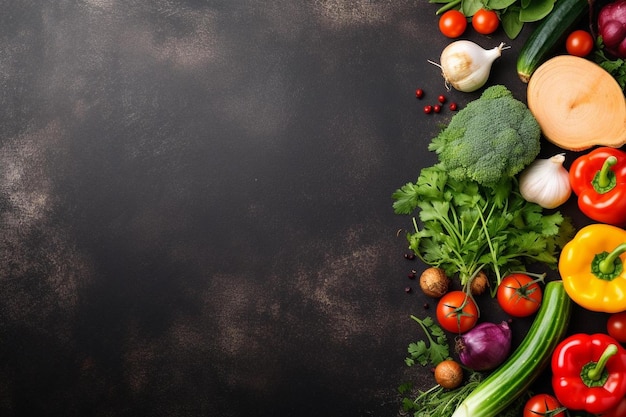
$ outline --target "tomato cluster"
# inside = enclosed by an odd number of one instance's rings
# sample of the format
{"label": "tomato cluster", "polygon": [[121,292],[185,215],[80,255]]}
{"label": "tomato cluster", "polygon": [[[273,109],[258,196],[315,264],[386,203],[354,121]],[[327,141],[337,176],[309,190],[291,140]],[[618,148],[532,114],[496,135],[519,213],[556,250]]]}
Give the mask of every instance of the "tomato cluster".
{"label": "tomato cluster", "polygon": [[[451,38],[458,38],[465,32],[468,25],[468,19],[461,11],[452,9],[443,13],[439,20],[439,29],[444,36]],[[500,24],[500,20],[496,11],[480,8],[471,18],[471,24],[474,30],[478,33],[486,35],[490,34],[496,31]]]}

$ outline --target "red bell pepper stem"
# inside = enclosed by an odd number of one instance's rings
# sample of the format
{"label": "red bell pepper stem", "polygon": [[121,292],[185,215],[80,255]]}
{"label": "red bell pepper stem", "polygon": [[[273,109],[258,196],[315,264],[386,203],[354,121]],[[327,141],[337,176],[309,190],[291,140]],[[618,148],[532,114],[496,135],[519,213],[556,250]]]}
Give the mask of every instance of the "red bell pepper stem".
{"label": "red bell pepper stem", "polygon": [[601,168],[597,173],[593,180],[593,184],[594,188],[599,194],[603,194],[613,189],[616,184],[615,180],[615,176],[611,169],[618,162],[617,157],[612,155],[607,157]]}
{"label": "red bell pepper stem", "polygon": [[598,266],[599,270],[602,274],[610,275],[614,273],[616,266],[616,261],[620,255],[626,252],[626,242],[619,245],[610,253],[603,259],[599,262]]}
{"label": "red bell pepper stem", "polygon": [[583,380],[586,380],[587,378],[592,381],[598,381],[603,375],[607,362],[613,355],[617,354],[618,350],[616,344],[609,344],[606,348],[597,362],[591,368],[587,369],[586,378],[583,375]]}

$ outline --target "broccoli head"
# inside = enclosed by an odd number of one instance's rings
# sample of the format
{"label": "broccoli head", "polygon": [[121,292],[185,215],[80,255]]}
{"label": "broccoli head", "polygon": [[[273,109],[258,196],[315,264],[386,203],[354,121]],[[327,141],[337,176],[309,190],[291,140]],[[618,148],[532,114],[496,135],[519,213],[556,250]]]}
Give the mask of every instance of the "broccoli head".
{"label": "broccoli head", "polygon": [[518,173],[535,159],[539,153],[541,131],[538,123],[526,105],[513,97],[512,93],[503,85],[495,85],[486,89],[479,98],[471,102],[451,118],[450,122],[431,142],[428,149],[438,154],[439,162],[451,178],[461,180],[469,178],[485,186],[494,186],[504,177],[512,177]]}

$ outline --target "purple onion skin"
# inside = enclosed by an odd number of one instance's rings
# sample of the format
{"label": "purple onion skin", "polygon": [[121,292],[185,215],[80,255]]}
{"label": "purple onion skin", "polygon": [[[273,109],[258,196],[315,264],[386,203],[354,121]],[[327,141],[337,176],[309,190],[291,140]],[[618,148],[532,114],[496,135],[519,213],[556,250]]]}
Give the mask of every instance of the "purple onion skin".
{"label": "purple onion skin", "polygon": [[507,322],[504,321],[499,324],[491,323],[487,322],[479,324],[469,331],[459,336],[456,343],[456,350],[463,365],[475,371],[485,371],[493,369],[500,365],[509,356],[512,334]]}
{"label": "purple onion skin", "polygon": [[600,11],[598,18],[598,31],[601,36],[606,49],[609,53],[619,58],[626,58],[626,0],[618,0],[604,6]]}

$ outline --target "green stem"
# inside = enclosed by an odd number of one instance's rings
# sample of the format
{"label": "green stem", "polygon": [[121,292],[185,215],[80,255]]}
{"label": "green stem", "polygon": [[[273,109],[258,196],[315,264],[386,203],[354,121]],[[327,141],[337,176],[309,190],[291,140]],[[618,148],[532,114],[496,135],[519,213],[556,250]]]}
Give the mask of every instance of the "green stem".
{"label": "green stem", "polygon": [[599,185],[603,188],[608,186],[610,182],[609,178],[607,174],[610,172],[610,168],[617,163],[617,158],[614,156],[609,156],[605,161],[601,169],[598,177],[598,181]]}
{"label": "green stem", "polygon": [[587,373],[587,377],[592,380],[595,381],[599,380],[602,376],[607,362],[613,355],[617,354],[618,350],[616,344],[609,344],[606,348],[602,354],[600,358],[595,365],[589,369]]}
{"label": "green stem", "polygon": [[604,194],[614,189],[617,184],[616,174],[610,169],[618,162],[617,157],[612,155],[607,157],[603,164],[601,169],[597,172],[592,180],[591,184],[595,191],[599,194]]}
{"label": "green stem", "polygon": [[626,251],[626,242],[618,246],[601,261],[599,262],[598,266],[601,273],[606,274],[612,274],[615,269],[615,260],[622,254]]}
{"label": "green stem", "polygon": [[420,325],[426,335],[429,342],[430,346],[433,346],[435,343],[430,334],[428,330],[425,325],[424,325],[420,319],[413,315],[409,316]]}
{"label": "green stem", "polygon": [[443,13],[460,5],[461,4],[461,0],[453,0],[440,8],[436,11],[436,15],[439,15]]}

